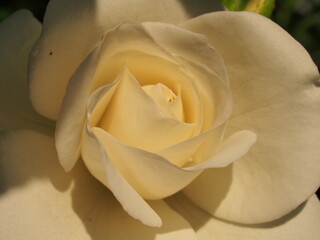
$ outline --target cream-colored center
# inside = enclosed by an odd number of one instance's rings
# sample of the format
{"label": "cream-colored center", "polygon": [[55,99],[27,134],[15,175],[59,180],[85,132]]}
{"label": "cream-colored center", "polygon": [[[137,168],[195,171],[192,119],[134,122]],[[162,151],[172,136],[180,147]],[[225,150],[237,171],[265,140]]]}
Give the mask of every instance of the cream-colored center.
{"label": "cream-colored center", "polygon": [[145,92],[155,100],[158,101],[158,97],[162,98],[167,102],[173,102],[176,97],[175,93],[170,89],[166,86],[161,83],[157,83],[156,85],[146,85],[142,87]]}
{"label": "cream-colored center", "polygon": [[146,85],[142,86],[142,89],[152,98],[155,103],[165,116],[177,119],[178,120],[183,122],[184,119],[183,114],[182,104],[180,99],[173,91],[163,84],[162,83],[158,83],[154,85]]}

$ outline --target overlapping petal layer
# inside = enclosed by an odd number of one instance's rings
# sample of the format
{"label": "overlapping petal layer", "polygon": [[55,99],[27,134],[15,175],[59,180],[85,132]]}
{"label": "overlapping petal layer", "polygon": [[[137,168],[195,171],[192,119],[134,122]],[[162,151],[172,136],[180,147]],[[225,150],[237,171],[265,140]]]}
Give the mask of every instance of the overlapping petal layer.
{"label": "overlapping petal layer", "polygon": [[111,100],[104,109],[102,117],[96,126],[103,129],[115,138],[121,142],[128,145],[143,149],[150,152],[154,152],[187,139],[194,135],[196,123],[185,123],[174,118],[165,116],[154,101],[143,89],[131,73],[126,69],[125,69],[118,84],[117,88]]}
{"label": "overlapping petal layer", "polygon": [[282,29],[270,20],[253,13],[220,12],[204,15],[186,22],[183,26],[187,29],[204,34],[208,37],[211,43],[221,55],[225,62],[229,75],[234,104],[233,114],[228,122],[227,136],[241,129],[248,129],[257,133],[258,140],[249,153],[232,165],[224,169],[209,170],[199,177],[184,191],[192,200],[204,209],[218,217],[232,221],[247,223],[256,223],[274,220],[286,214],[303,202],[316,191],[319,185],[320,177],[319,150],[320,135],[318,133],[320,126],[320,91],[314,84],[314,80],[319,78],[318,70],[303,47]]}
{"label": "overlapping petal layer", "polygon": [[[159,218],[141,197],[148,199],[160,199],[173,194],[187,185],[206,168],[226,166],[247,152],[256,139],[255,134],[249,131],[240,132],[222,142],[224,123],[231,111],[231,101],[228,82],[221,58],[208,43],[203,36],[177,28],[177,37],[170,40],[156,39],[165,31],[161,25],[157,34],[158,23],[151,33],[140,24],[127,22],[108,32],[104,38],[76,71],[69,83],[68,88],[59,117],[56,132],[56,144],[60,161],[66,170],[71,170],[81,152],[83,158],[91,173],[111,190],[129,214],[149,225],[160,225]],[[181,106],[184,113],[183,121],[165,115],[153,99],[143,90],[147,86],[159,84],[165,85],[175,95],[181,96]],[[172,46],[178,46],[182,38],[187,38],[194,47],[186,50],[173,51]],[[145,206],[145,215],[141,216],[134,207],[136,205]],[[194,62],[194,58],[201,48],[203,53],[198,55],[200,61]],[[85,118],[86,106],[88,106],[87,118]],[[168,34],[173,34],[170,26]]]}
{"label": "overlapping petal layer", "polygon": [[[1,228],[0,237],[4,239],[70,239],[103,239],[107,236],[113,239],[127,239],[129,234],[131,239],[142,239],[171,240],[182,239],[193,240],[200,239],[205,240],[214,238],[219,239],[258,239],[265,240],[270,238],[315,240],[319,235],[319,202],[314,195],[305,206],[300,207],[292,213],[279,220],[272,223],[257,225],[236,225],[215,219],[193,205],[182,194],[168,199],[169,206],[182,215],[180,216],[161,201],[151,202],[152,207],[158,211],[162,218],[164,225],[160,228],[152,228],[143,225],[126,214],[107,189],[90,176],[83,165],[79,163],[71,173],[67,174],[62,170],[58,163],[52,138],[32,131],[16,131],[1,134],[0,141],[2,179],[1,184],[0,207],[1,213],[0,218]],[[192,229],[187,221],[191,223]]]}
{"label": "overlapping petal layer", "polygon": [[[107,33],[102,41],[77,70],[70,81],[67,93],[60,114],[56,130],[57,148],[60,161],[66,170],[70,170],[78,158],[81,134],[84,118],[86,101],[94,89],[114,81],[117,77],[125,64],[142,87],[162,83],[181,98],[184,125],[194,123],[196,128],[180,139],[167,138],[169,142],[160,145],[153,142],[153,147],[137,144],[142,148],[147,150],[158,151],[160,155],[165,157],[179,166],[183,166],[188,160],[196,164],[206,160],[201,153],[195,154],[201,146],[206,145],[204,152],[211,156],[216,150],[223,133],[224,128],[223,124],[230,114],[232,103],[225,71],[221,58],[208,43],[204,36],[189,32],[170,25],[155,24],[154,30],[150,31],[152,23],[147,24],[147,31],[141,25],[134,23],[125,23]],[[107,115],[105,121],[98,118],[97,123],[117,121]],[[188,39],[185,46],[181,46],[174,51],[173,47],[178,46],[182,39]],[[127,114],[118,103],[116,109],[121,110],[121,114]],[[165,33],[173,37],[170,39],[159,37]],[[117,139],[124,140],[129,138],[119,135]],[[150,137],[137,139],[146,142]],[[130,138],[135,138],[138,134],[129,134]],[[100,116],[103,117],[104,111],[100,111]],[[195,55],[199,58],[195,63]],[[197,155],[194,159],[190,159],[193,155]],[[131,131],[138,131],[134,127]],[[144,132],[150,134],[152,130]],[[202,133],[193,139],[198,133]],[[142,128],[146,125],[141,123]],[[188,46],[188,51],[184,50]]]}
{"label": "overlapping petal layer", "polygon": [[33,45],[40,35],[41,28],[41,24],[33,17],[31,13],[25,10],[21,10],[11,16],[0,24],[0,63],[1,61],[0,70],[0,130],[4,130],[22,128],[30,128],[47,133],[51,133],[52,135],[53,124],[35,112],[28,97],[27,82],[27,74],[28,56]]}
{"label": "overlapping petal layer", "polygon": [[[126,77],[133,77],[124,71],[114,83],[100,88],[93,93],[88,101],[88,108],[86,124],[86,128],[82,135],[82,139],[81,154],[86,165],[91,173],[100,181],[111,190],[122,205],[129,214],[147,224],[152,226],[160,224],[158,218],[147,203],[141,198],[150,199],[160,199],[169,196],[182,189],[201,173],[202,170],[209,167],[219,167],[227,165],[247,152],[250,147],[255,141],[255,134],[249,131],[240,132],[228,139],[222,142],[217,151],[217,158],[213,157],[206,162],[195,167],[183,168],[178,167],[160,155],[127,145],[121,142],[116,139],[106,131],[91,124],[97,122],[95,115],[99,115],[99,109],[105,110],[107,102],[111,100],[118,82],[119,84]],[[202,136],[203,137],[209,137],[214,131]],[[194,143],[201,142],[201,138],[196,138]],[[242,137],[236,138],[239,133]],[[141,207],[136,208],[137,205]]]}
{"label": "overlapping petal layer", "polygon": [[109,30],[124,21],[131,20],[140,22],[147,21],[155,21],[175,23],[180,23],[192,17],[197,16],[221,7],[218,1],[214,2],[210,2],[203,0],[201,3],[184,0],[162,1],[153,1],[138,0],[133,3],[128,0],[119,0],[115,2],[111,0],[106,1],[76,0],[69,1],[59,0],[53,0],[49,2],[44,21],[44,30],[39,40],[33,50],[30,67],[31,79],[30,85],[31,99],[34,106],[39,113],[51,119],[56,119],[59,112],[61,103],[67,86],[68,81],[75,70],[84,59],[93,49],[105,31]]}
{"label": "overlapping petal layer", "polygon": [[[281,41],[290,42],[289,46],[276,48],[277,53],[261,42],[263,55],[267,58],[260,58],[260,53],[256,55],[254,43],[252,48],[248,47],[249,40],[244,36],[240,37],[239,45],[231,46],[238,50],[244,47],[250,51],[238,56],[243,62],[233,58],[234,49],[229,49],[229,43],[237,32],[237,24],[242,25],[242,21],[237,22],[231,14],[223,20],[234,27],[224,35],[220,33],[222,23],[215,19],[210,24],[196,21],[186,24],[192,29],[201,32],[204,25],[212,27],[208,35],[215,46],[215,38],[227,40],[216,48],[226,59],[228,69],[231,73],[231,85],[236,98],[236,110],[226,134],[229,138],[207,155],[213,153],[217,154],[207,162],[182,169],[170,164],[164,157],[166,149],[151,156],[144,152],[142,157],[158,157],[160,164],[184,172],[212,167],[220,167],[243,155],[255,141],[255,135],[248,131],[236,132],[244,127],[257,132],[265,139],[241,162],[223,169],[206,171],[186,192],[188,195],[197,193],[193,187],[200,187],[196,190],[201,195],[208,180],[216,193],[214,197],[205,189],[209,202],[199,200],[193,194],[192,199],[201,204],[208,211],[236,221],[257,222],[281,216],[299,203],[314,191],[319,180],[314,178],[319,172],[315,158],[317,135],[311,131],[319,128],[319,111],[315,103],[319,97],[319,93],[309,81],[319,76],[307,55],[297,44],[276,28],[273,46],[281,45]],[[107,235],[117,239],[126,239],[128,230],[134,232],[132,239],[145,237],[159,239],[197,239],[188,224],[162,202],[151,203],[151,208],[127,181],[127,176],[121,165],[112,161],[112,154],[126,154],[140,151],[139,149],[129,152],[127,146],[119,144],[111,138],[104,142],[106,135],[101,129],[87,127],[85,143],[87,147],[84,154],[91,160],[100,155],[88,168],[95,174],[100,171],[101,175],[99,179],[109,187],[125,209],[133,216],[150,225],[159,226],[161,221],[153,210],[160,210],[160,217],[169,224],[160,229],[147,228],[125,214],[108,191],[87,174],[81,163],[68,175],[60,171],[51,138],[29,131],[14,132],[1,135],[1,170],[4,181],[1,182],[0,208],[3,213],[0,217],[1,229],[0,236],[9,239],[41,238],[50,239],[65,238],[69,239],[90,238],[100,239]],[[86,101],[91,92],[84,91],[84,86],[88,87],[96,66],[94,62],[100,53],[99,45],[76,74],[84,79],[78,87],[77,97],[85,96]],[[302,225],[310,222],[318,224],[318,202],[313,197],[306,207],[307,212],[294,223]],[[239,235],[239,226],[230,230],[228,225],[211,219],[206,226],[213,230],[217,225],[220,232],[209,232],[210,236],[220,234],[224,230]],[[301,233],[295,225],[287,224],[277,232],[268,231],[276,236],[281,235],[288,239],[284,232],[297,231],[296,237]],[[69,113],[76,113],[75,118],[80,117],[81,121],[77,122],[77,129],[81,130],[84,113],[82,102]],[[274,25],[256,19],[255,15],[246,15],[242,20],[246,23],[254,20],[267,29],[274,29]],[[74,141],[73,160],[79,156],[79,134],[75,138],[72,134],[70,142]],[[255,231],[248,229],[248,235],[268,237],[263,230]],[[102,148],[103,144],[114,144],[110,155]],[[119,227],[125,219],[126,235],[119,235]],[[31,16],[20,11],[19,20],[29,21]],[[270,215],[262,208],[276,205]],[[274,66],[269,65],[268,58],[279,59]],[[283,63],[277,56],[287,56],[288,61]],[[318,228],[308,225],[311,233],[316,233]],[[279,89],[273,89],[266,86],[278,83]],[[65,168],[70,169],[76,163],[71,161]],[[250,70],[246,73],[239,71],[243,66]],[[317,235],[306,235],[306,239],[315,239]],[[222,191],[226,196],[223,202],[216,201],[223,197]],[[291,51],[297,54],[291,57],[286,55]],[[199,232],[201,238],[205,236],[205,230]],[[21,55],[27,56],[28,46]],[[258,99],[255,109],[252,99]],[[197,64],[190,62],[190,66],[197,68]],[[235,219],[231,218],[231,213],[237,213]],[[6,80],[4,89],[11,85]],[[296,57],[302,60],[295,65]],[[264,73],[257,72],[257,65]],[[282,196],[290,196],[285,202]],[[250,77],[256,80],[245,82]],[[50,51],[48,55],[53,56],[55,52]],[[262,36],[253,34],[259,40]],[[249,186],[244,192],[242,186]],[[236,189],[243,191],[240,196]],[[222,126],[218,135],[222,136]],[[210,144],[200,142],[210,148]],[[139,174],[138,170],[129,174]],[[109,82],[110,90],[114,83]],[[244,30],[252,31],[250,26]],[[291,94],[299,98],[294,100]],[[282,159],[291,159],[290,163]],[[185,59],[174,56],[177,60]],[[269,148],[275,149],[270,154]],[[249,93],[247,89],[256,90]],[[214,141],[221,140],[215,136]],[[266,155],[270,161],[266,163]],[[254,210],[247,209],[251,205]],[[250,184],[254,178],[255,184]],[[141,165],[148,168],[148,164]],[[199,155],[204,153],[198,150]],[[262,219],[263,214],[268,216]],[[243,235],[247,234],[241,229]],[[173,151],[176,155],[180,152]],[[30,123],[37,128],[36,124]]]}
{"label": "overlapping petal layer", "polygon": [[[163,226],[159,228],[153,228],[144,225],[127,214],[109,191],[88,173],[87,169],[80,162],[71,173],[66,174],[58,163],[54,145],[54,139],[36,132],[24,130],[23,131],[1,132],[0,139],[1,166],[0,205],[0,223],[1,227],[0,238],[21,240],[28,239],[46,239],[50,240],[63,239],[77,240],[82,239],[86,240],[93,239],[100,240],[108,238],[113,239],[132,239],[136,240],[147,239],[166,240],[170,239],[193,240],[197,239],[193,230],[184,219],[168,207],[164,201],[156,201],[149,204],[157,211],[163,220]],[[143,214],[142,208],[139,213]]]}
{"label": "overlapping petal layer", "polygon": [[[60,112],[56,130],[57,148],[60,161],[66,170],[70,170],[79,156],[79,147],[82,128],[83,127],[87,100],[90,95],[96,88],[113,82],[118,76],[122,70],[125,64],[138,80],[141,85],[147,85],[162,82],[172,90],[178,92],[180,88],[188,97],[193,99],[185,115],[188,119],[197,122],[201,122],[201,108],[197,107],[199,103],[198,96],[194,89],[183,76],[179,71],[179,66],[174,57],[159,46],[139,24],[133,23],[126,23],[111,31],[109,31],[96,48],[79,67],[69,83],[67,92]],[[142,70],[141,65],[147,68]],[[160,71],[159,66],[163,66]]]}

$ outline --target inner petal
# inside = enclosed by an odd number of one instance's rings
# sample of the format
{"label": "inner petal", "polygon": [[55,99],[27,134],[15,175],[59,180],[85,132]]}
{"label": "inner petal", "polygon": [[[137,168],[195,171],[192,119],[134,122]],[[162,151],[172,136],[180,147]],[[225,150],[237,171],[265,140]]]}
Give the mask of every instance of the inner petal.
{"label": "inner petal", "polygon": [[[177,95],[170,89],[162,83],[158,83],[154,85],[145,85],[142,87],[145,92],[150,96],[161,111],[168,117],[174,118],[178,120],[178,121],[185,122],[183,108],[181,99],[181,95],[179,94]],[[179,93],[180,93],[180,89],[179,88]]]}
{"label": "inner petal", "polygon": [[101,65],[97,70],[95,77],[93,90],[104,85],[113,82],[122,70],[123,66],[126,65],[128,69],[139,83],[141,86],[150,85],[154,85],[161,83],[167,87],[179,98],[174,105],[180,105],[179,101],[181,101],[183,111],[179,113],[179,108],[175,110],[177,118],[178,119],[184,122],[197,124],[197,132],[199,133],[202,127],[202,117],[203,113],[199,94],[193,83],[193,79],[187,74],[182,66],[157,56],[150,55],[135,51],[127,51],[113,56],[109,59],[102,61]]}
{"label": "inner petal", "polygon": [[130,72],[126,69],[124,72],[112,97],[106,105],[106,108],[97,126],[108,132],[111,136],[128,145],[140,148],[152,152],[157,151],[171,145],[175,144],[191,137],[194,135],[195,123],[185,123],[166,115],[157,105],[153,99],[145,92]]}
{"label": "inner petal", "polygon": [[146,85],[142,87],[145,92],[149,95],[155,100],[160,100],[159,97],[162,99],[162,98],[167,102],[172,102],[175,100],[176,96],[174,92],[162,83],[158,83],[154,85]]}

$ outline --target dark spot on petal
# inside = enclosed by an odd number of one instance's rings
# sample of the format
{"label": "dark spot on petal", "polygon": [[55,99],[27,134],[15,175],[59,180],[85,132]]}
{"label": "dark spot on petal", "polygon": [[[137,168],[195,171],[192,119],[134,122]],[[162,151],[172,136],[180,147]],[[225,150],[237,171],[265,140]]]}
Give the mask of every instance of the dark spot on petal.
{"label": "dark spot on petal", "polygon": [[49,55],[53,55],[53,54],[52,50],[49,54]]}
{"label": "dark spot on petal", "polygon": [[313,81],[313,82],[316,87],[320,87],[320,77],[316,79]]}

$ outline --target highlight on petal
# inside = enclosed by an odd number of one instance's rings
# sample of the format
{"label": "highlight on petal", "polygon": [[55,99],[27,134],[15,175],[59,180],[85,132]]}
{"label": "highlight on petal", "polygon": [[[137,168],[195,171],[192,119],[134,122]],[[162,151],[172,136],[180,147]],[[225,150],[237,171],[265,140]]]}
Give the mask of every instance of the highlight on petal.
{"label": "highlight on petal", "polygon": [[64,103],[61,107],[55,131],[55,141],[60,163],[66,171],[70,171],[73,168],[80,156],[80,151],[81,137],[85,116],[85,108],[87,100],[90,95],[91,83],[96,70],[97,60],[100,50],[100,45],[98,45],[96,49],[90,54],[77,70],[70,81],[70,84],[67,90],[67,93],[64,99]]}
{"label": "highlight on petal", "polygon": [[242,129],[247,129],[254,132],[259,136],[257,142],[247,154],[227,168],[207,170],[185,189],[185,193],[198,205],[215,216],[226,220],[244,223],[257,223],[269,221],[279,218],[291,211],[313,194],[319,186],[320,179],[319,148],[320,136],[317,132],[320,127],[320,91],[314,84],[314,80],[320,77],[318,71],[307,52],[288,34],[273,22],[257,14],[245,12],[221,12],[204,15],[188,21],[182,25],[186,29],[206,35],[211,43],[224,59],[229,75],[231,89],[234,100],[234,108],[226,130],[226,137]]}
{"label": "highlight on petal", "polygon": [[[207,155],[203,156],[203,154],[210,152],[210,151],[203,151],[204,147],[200,148],[200,151],[194,156],[195,162],[199,162],[199,164],[190,167],[184,168],[191,170],[196,170],[212,168],[220,168],[228,166],[229,164],[245,155],[256,142],[258,136],[254,132],[247,130],[243,130],[238,132],[237,132],[232,135],[228,138],[222,141],[217,149],[214,153],[211,152],[211,156]],[[211,142],[206,142],[206,148],[212,148]],[[200,158],[201,159],[208,159],[204,162],[200,162],[196,160]]]}
{"label": "highlight on petal", "polygon": [[68,81],[75,70],[85,58],[94,48],[97,43],[105,32],[113,28],[122,22],[129,20],[141,22],[148,21],[155,21],[175,23],[180,23],[192,17],[200,15],[206,12],[210,12],[216,9],[222,9],[218,1],[209,1],[201,0],[201,5],[199,2],[174,0],[169,1],[141,0],[137,0],[134,2],[127,0],[109,1],[101,0],[96,1],[86,0],[71,0],[67,2],[63,0],[53,0],[49,2],[44,19],[44,28],[41,37],[33,49],[30,67],[30,93],[32,102],[36,110],[41,114],[51,119],[57,118],[62,100],[65,93]]}
{"label": "highlight on petal", "polygon": [[280,239],[293,240],[297,239],[314,240],[318,239],[320,232],[319,223],[320,225],[320,205],[319,200],[316,195],[311,196],[308,200],[290,213],[275,221],[266,223],[249,225],[250,224],[237,224],[217,219],[197,207],[182,194],[179,194],[166,200],[170,207],[171,207],[186,219],[196,231],[198,238],[202,240],[220,239],[229,240],[245,240],[252,239],[259,240]]}
{"label": "highlight on petal", "polygon": [[41,29],[41,24],[32,16],[31,12],[24,10],[19,10],[0,24],[0,63],[1,61],[0,70],[0,130],[5,130],[23,128],[31,128],[48,134],[52,134],[53,124],[49,121],[36,113],[32,106],[28,96],[27,81],[27,73],[28,57],[33,45],[40,35]]}
{"label": "highlight on petal", "polygon": [[45,239],[52,240],[57,239],[84,240],[109,238],[122,240],[126,239],[141,240],[155,239],[159,240],[178,239],[196,240],[197,238],[189,223],[169,207],[162,201],[150,202],[151,206],[157,211],[163,220],[163,226],[159,228],[149,227],[134,219],[125,212],[108,189],[91,176],[82,163],[78,163],[72,172],[66,174],[59,165],[54,145],[54,139],[33,131],[24,130],[1,133],[0,138],[1,167],[0,218],[1,229],[0,234],[0,239],[14,239],[18,240],[31,239]]}

